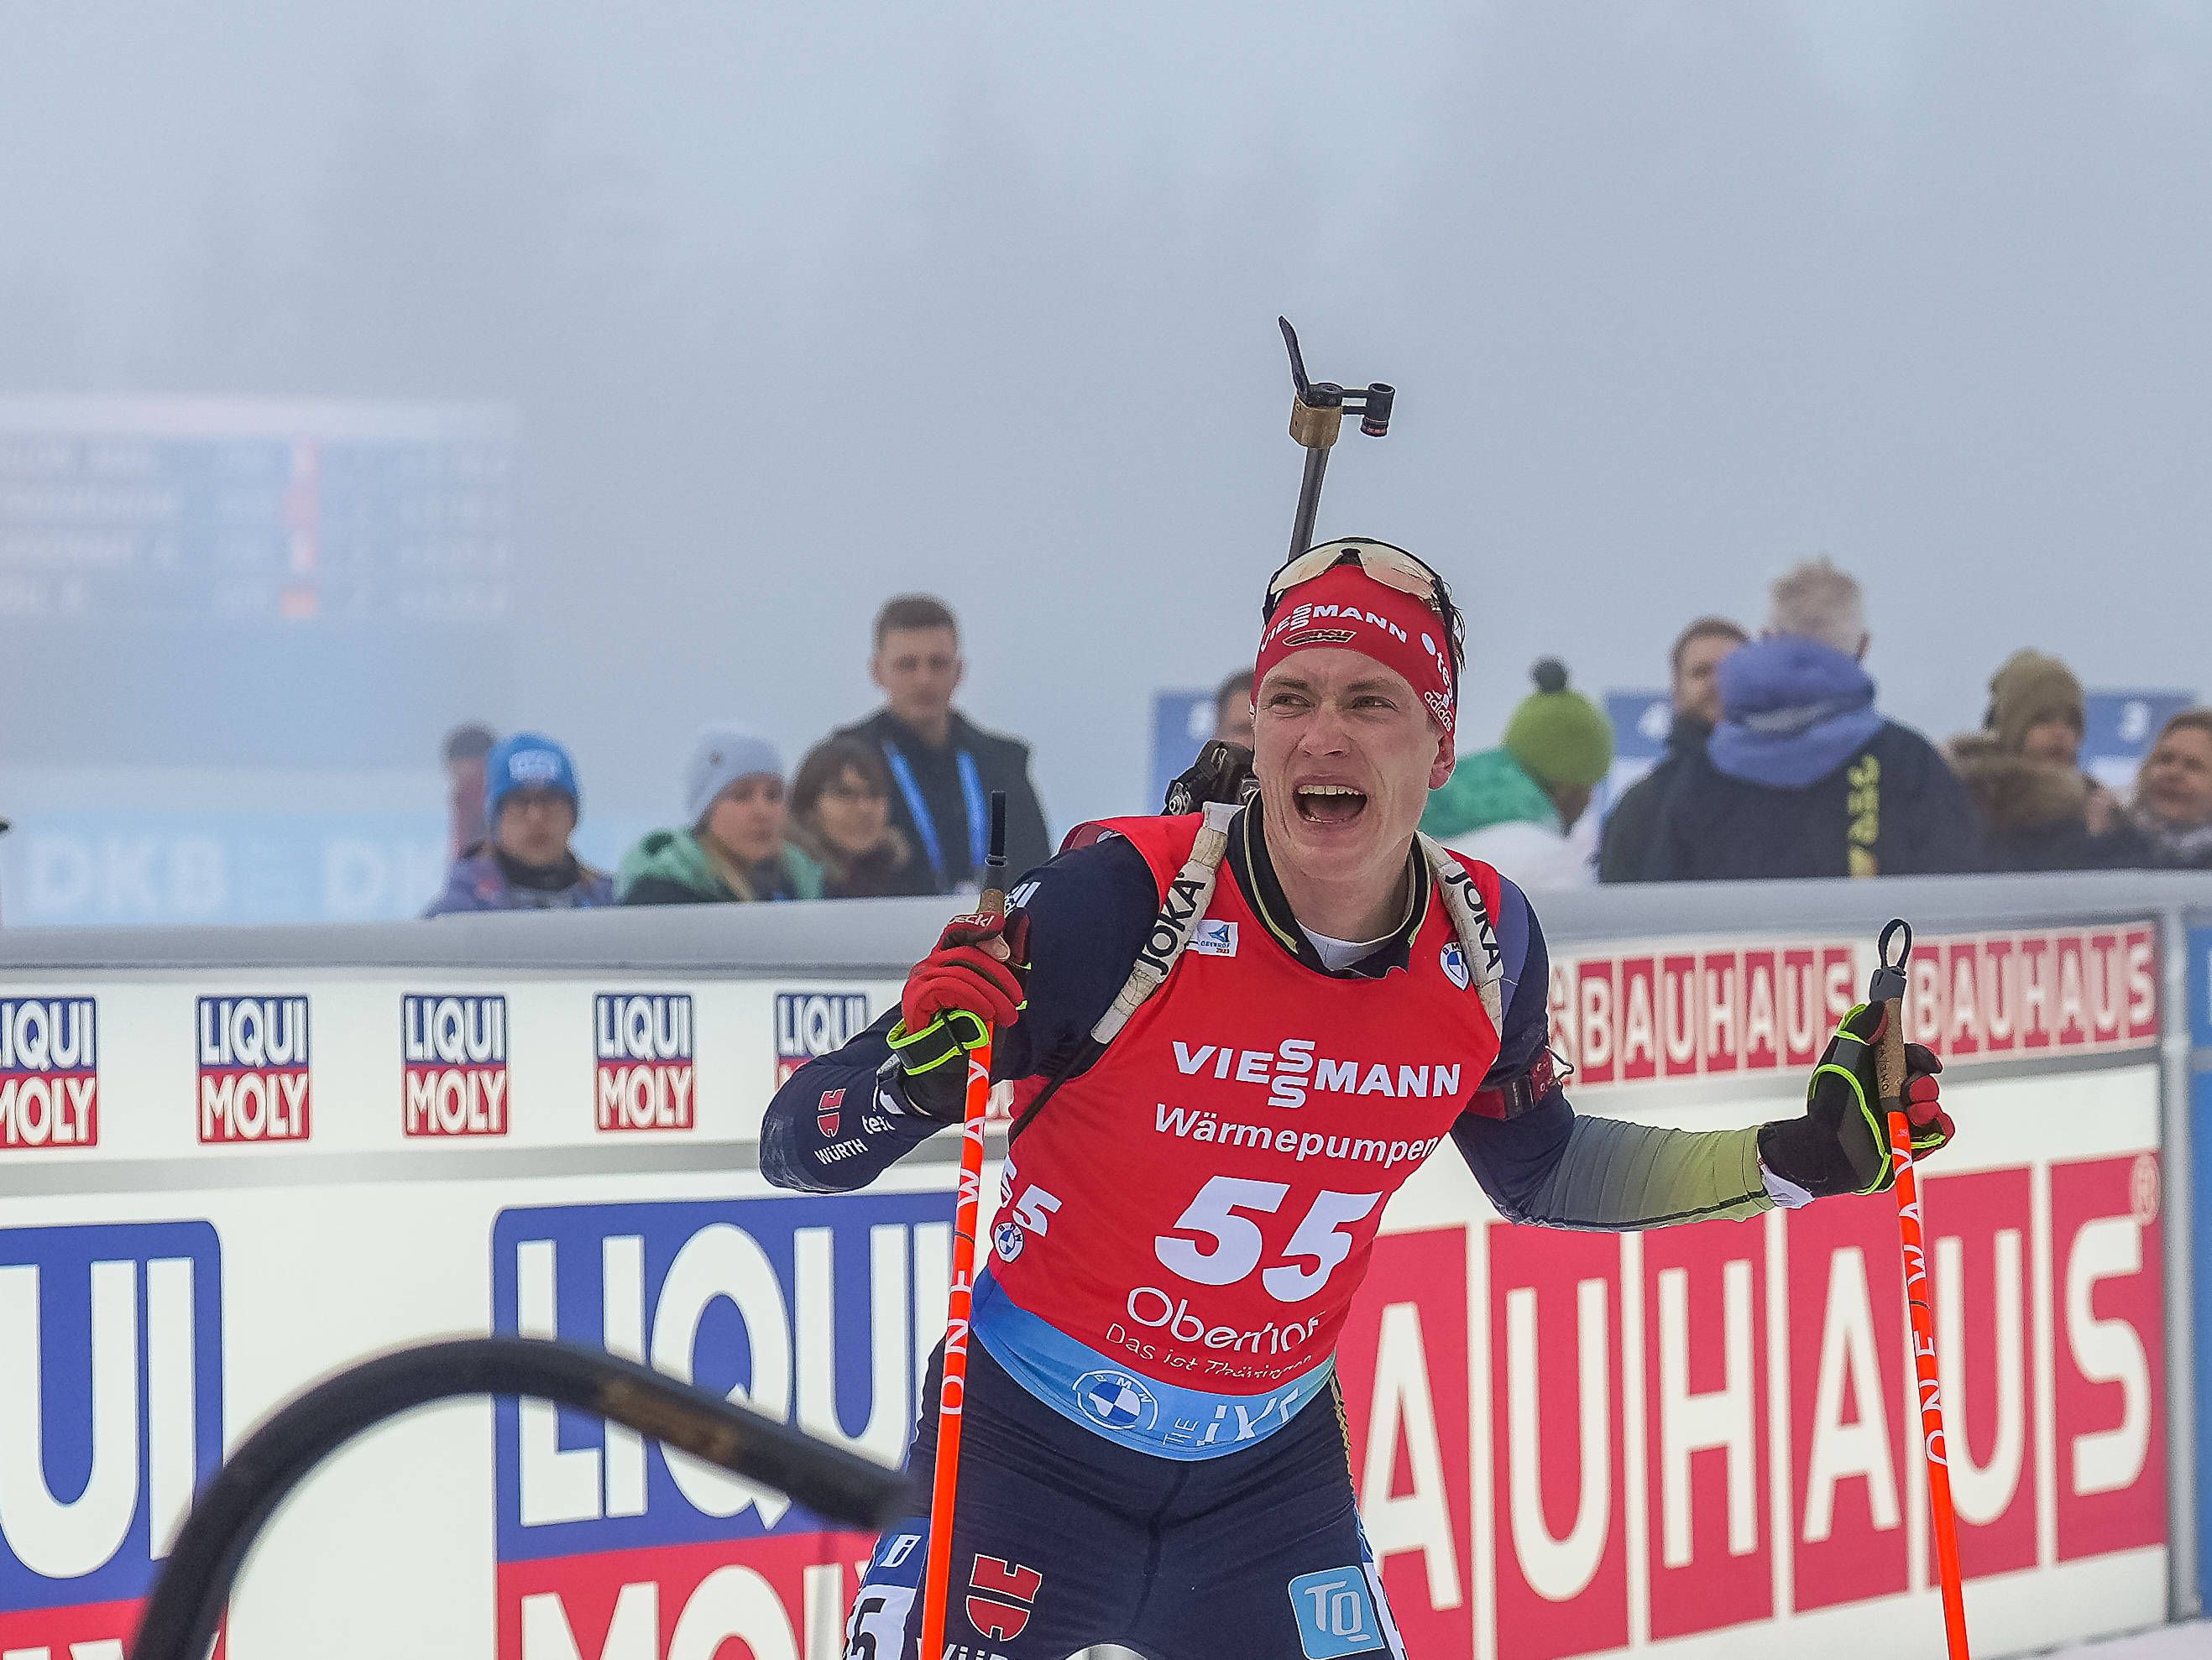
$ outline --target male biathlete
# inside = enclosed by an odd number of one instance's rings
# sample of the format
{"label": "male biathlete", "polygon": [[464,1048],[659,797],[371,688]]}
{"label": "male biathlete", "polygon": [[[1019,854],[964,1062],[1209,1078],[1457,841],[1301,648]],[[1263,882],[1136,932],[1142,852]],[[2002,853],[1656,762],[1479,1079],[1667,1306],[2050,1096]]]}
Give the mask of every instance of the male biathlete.
{"label": "male biathlete", "polygon": [[[929,1660],[1060,1660],[1090,1644],[1118,1641],[1155,1660],[1403,1654],[1358,1516],[1332,1353],[1388,1198],[1448,1136],[1495,1207],[1511,1221],[1613,1231],[1729,1217],[1888,1187],[1893,1178],[1873,1069],[1880,1006],[1850,1013],[1814,1075],[1803,1117],[1732,1131],[1686,1132],[1576,1114],[1547,1048],[1548,955],[1529,901],[1496,870],[1416,838],[1425,803],[1451,772],[1461,626],[1443,579],[1404,550],[1363,538],[1322,545],[1287,564],[1269,584],[1255,672],[1256,799],[1088,827],[1017,888],[1006,918],[960,918],[908,978],[901,1008],[789,1080],[768,1108],[761,1167],[780,1186],[853,1190],[963,1114],[965,1052],[984,1020],[996,1028],[995,1075],[1014,1084],[1017,1124],[988,1262],[975,1290],[945,1654]],[[910,1660],[917,1648],[927,1517],[883,1535],[848,1625],[849,1660]],[[1911,1045],[1907,1091],[1917,1148],[1948,1140],[1930,1052]],[[932,1468],[939,1399],[933,1368],[908,1462]]]}

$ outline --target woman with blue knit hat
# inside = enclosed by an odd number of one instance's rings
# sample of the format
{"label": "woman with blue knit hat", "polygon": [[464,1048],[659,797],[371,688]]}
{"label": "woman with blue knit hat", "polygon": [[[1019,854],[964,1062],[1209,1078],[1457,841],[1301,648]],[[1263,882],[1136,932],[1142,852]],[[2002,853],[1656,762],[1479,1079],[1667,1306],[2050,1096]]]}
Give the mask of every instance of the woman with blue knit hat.
{"label": "woman with blue knit hat", "polygon": [[782,760],[775,747],[764,737],[735,728],[716,728],[701,734],[686,766],[684,807],[688,827],[651,832],[623,857],[617,879],[618,902],[625,906],[813,900],[823,896],[821,867],[786,839],[787,815]]}
{"label": "woman with blue knit hat", "polygon": [[579,821],[580,797],[572,758],[562,746],[543,734],[521,731],[495,745],[485,758],[487,837],[466,850],[453,867],[445,889],[425,916],[473,912],[579,908],[614,904],[612,879],[576,858],[568,841]]}

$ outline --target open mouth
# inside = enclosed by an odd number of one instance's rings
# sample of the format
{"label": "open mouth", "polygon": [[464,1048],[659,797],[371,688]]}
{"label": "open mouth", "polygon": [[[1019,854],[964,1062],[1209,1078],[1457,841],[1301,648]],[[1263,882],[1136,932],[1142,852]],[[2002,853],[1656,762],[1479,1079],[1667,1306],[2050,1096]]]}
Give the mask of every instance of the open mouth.
{"label": "open mouth", "polygon": [[1362,815],[1369,802],[1366,794],[1348,785],[1313,784],[1299,786],[1294,792],[1295,807],[1301,819],[1309,823],[1322,825],[1349,824]]}

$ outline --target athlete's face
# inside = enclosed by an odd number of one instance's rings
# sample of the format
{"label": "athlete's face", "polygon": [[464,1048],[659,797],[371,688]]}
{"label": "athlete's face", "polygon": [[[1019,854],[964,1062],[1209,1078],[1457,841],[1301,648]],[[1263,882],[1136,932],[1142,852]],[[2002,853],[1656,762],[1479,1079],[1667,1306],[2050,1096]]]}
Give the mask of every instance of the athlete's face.
{"label": "athlete's face", "polygon": [[1370,874],[1381,890],[1401,882],[1408,849],[1431,792],[1448,779],[1454,761],[1450,739],[1431,722],[1419,696],[1405,677],[1364,655],[1344,648],[1318,647],[1296,652],[1273,666],[1259,686],[1255,721],[1255,769],[1260,782],[1269,850],[1276,859],[1333,881]]}

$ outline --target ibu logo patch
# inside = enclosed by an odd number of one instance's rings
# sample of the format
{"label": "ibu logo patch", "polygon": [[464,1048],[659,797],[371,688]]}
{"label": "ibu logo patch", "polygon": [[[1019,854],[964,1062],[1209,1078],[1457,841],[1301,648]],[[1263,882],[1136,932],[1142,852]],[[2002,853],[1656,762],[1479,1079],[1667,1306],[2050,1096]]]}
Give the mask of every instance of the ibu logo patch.
{"label": "ibu logo patch", "polygon": [[1458,989],[1464,990],[1469,984],[1470,974],[1465,955],[1455,940],[1443,947],[1439,960],[1442,970]]}
{"label": "ibu logo patch", "polygon": [[1289,1592],[1299,1632],[1302,1649],[1308,1660],[1330,1660],[1372,1650],[1382,1645],[1380,1625],[1363,1571],[1356,1566],[1303,1575],[1289,1582]]}
{"label": "ibu logo patch", "polygon": [[1237,924],[1232,920],[1208,920],[1200,923],[1188,948],[1201,954],[1227,957],[1236,956],[1237,949]]}
{"label": "ibu logo patch", "polygon": [[1158,1417],[1158,1401],[1141,1380],[1119,1369],[1103,1369],[1086,1373],[1077,1379],[1073,1388],[1079,1407],[1090,1420],[1109,1429],[1150,1428]]}

